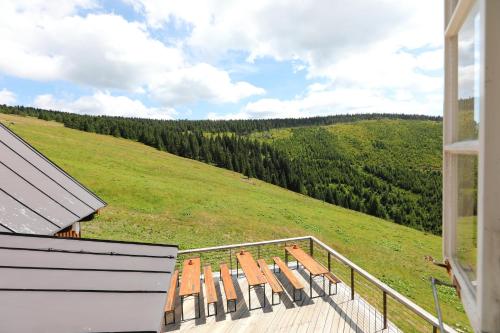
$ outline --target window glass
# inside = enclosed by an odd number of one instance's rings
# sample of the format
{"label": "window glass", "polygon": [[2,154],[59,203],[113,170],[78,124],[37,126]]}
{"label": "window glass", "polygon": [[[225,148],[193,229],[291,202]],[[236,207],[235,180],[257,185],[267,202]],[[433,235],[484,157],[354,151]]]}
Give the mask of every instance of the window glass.
{"label": "window glass", "polygon": [[478,157],[475,155],[456,155],[457,176],[457,187],[458,191],[457,196],[457,204],[456,241],[456,250],[455,255],[459,264],[474,288],[476,284],[477,246],[477,201]]}
{"label": "window glass", "polygon": [[479,30],[479,15],[477,1],[460,30],[458,34],[458,92],[457,141],[474,140],[478,138],[479,126],[479,66],[480,58],[479,49],[480,43]]}

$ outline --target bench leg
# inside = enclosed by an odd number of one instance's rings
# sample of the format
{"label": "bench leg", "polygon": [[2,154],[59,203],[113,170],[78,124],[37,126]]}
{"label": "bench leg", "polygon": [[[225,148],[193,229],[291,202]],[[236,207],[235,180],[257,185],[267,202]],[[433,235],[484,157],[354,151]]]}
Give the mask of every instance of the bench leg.
{"label": "bench leg", "polygon": [[[210,303],[213,305],[215,313],[214,315],[217,316],[217,308],[218,302],[214,302],[216,303]],[[210,317],[210,305],[211,304],[207,303],[207,317]]]}
{"label": "bench leg", "polygon": [[[280,293],[277,293],[273,292],[272,290],[272,303],[270,304],[275,305],[282,303],[281,302],[281,300]],[[276,293],[278,295],[278,301],[276,304],[274,301],[274,297]],[[294,297],[295,299],[295,294]]]}
{"label": "bench leg", "polygon": [[237,300],[235,300],[237,299],[233,300],[234,307],[234,311],[232,312],[236,312],[237,308]]}
{"label": "bench leg", "polygon": [[335,293],[331,293],[331,290],[332,282],[329,281],[329,296],[334,295],[338,294],[337,293],[337,283],[335,283]]}
{"label": "bench leg", "polygon": [[[165,324],[165,325],[174,324],[175,324],[176,320],[175,319],[175,310],[171,312],[165,312],[164,316]],[[172,322],[168,322],[168,314],[172,312],[173,320]]]}
{"label": "bench leg", "polygon": [[[294,289],[294,301],[302,301],[302,289]],[[299,298],[295,299],[296,290],[297,291],[299,292],[298,296],[299,294]]]}
{"label": "bench leg", "polygon": [[[228,313],[235,312],[236,312],[237,308],[237,300],[227,300],[226,305],[227,311]],[[229,305],[231,301],[232,301],[234,305],[234,309],[235,310],[231,311]]]}

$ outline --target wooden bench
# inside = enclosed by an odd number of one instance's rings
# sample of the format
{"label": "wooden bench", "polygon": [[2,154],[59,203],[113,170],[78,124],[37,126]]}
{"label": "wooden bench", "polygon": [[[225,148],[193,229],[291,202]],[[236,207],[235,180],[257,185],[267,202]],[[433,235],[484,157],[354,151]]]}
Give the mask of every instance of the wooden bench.
{"label": "wooden bench", "polygon": [[[224,263],[220,265],[220,275],[222,280],[227,304],[226,302],[227,311],[230,312],[234,312],[236,311],[237,301],[237,296],[229,270],[226,264]],[[231,300],[234,304],[234,310],[232,311],[229,310],[229,303]]]}
{"label": "wooden bench", "polygon": [[[281,274],[282,272],[293,287],[293,299],[294,301],[298,301],[302,300],[302,295],[301,291],[304,289],[304,285],[300,282],[287,265],[282,261],[280,257],[273,257],[274,262],[273,266],[273,270],[275,270],[275,266],[277,265]],[[298,290],[299,292],[299,296],[300,296],[297,300],[296,295],[296,291]]]}
{"label": "wooden bench", "polygon": [[274,274],[272,273],[264,259],[258,259],[257,262],[268,282],[271,287],[272,291],[272,303],[270,304],[274,305],[274,294],[278,294],[278,305],[280,302],[280,297],[284,290],[282,286]]}
{"label": "wooden bench", "polygon": [[175,323],[175,298],[178,281],[179,272],[180,271],[176,270],[175,271],[171,278],[170,285],[167,296],[167,301],[165,307],[164,312],[165,325],[168,325],[167,316],[170,313],[174,314],[173,315],[173,321],[170,323]]}
{"label": "wooden bench", "polygon": [[[329,283],[329,296],[337,294],[337,284],[342,282],[342,281],[331,272],[329,272],[323,275],[327,278],[327,279]],[[332,284],[334,284],[336,288],[335,289],[335,293],[333,294],[331,292],[331,288]]]}
{"label": "wooden bench", "polygon": [[214,281],[211,267],[210,265],[206,265],[205,267],[204,265],[204,278],[205,290],[207,302],[207,317],[210,316],[210,305],[213,304],[215,309],[215,316],[217,316],[217,307],[218,299]]}

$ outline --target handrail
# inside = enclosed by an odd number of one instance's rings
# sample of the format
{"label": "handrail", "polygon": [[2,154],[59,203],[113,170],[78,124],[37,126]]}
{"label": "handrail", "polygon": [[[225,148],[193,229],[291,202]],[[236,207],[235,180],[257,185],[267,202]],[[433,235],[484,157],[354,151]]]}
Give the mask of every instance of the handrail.
{"label": "handrail", "polygon": [[[434,316],[413,302],[366,271],[329,246],[313,236],[302,236],[275,240],[226,245],[203,248],[180,250],[177,255],[227,250],[236,248],[275,244],[287,242],[309,240],[317,244],[351,269],[365,278],[381,290],[384,294],[388,295],[433,326],[434,329],[439,328],[440,324],[439,320]],[[457,333],[456,330],[445,324],[444,327],[446,332]]]}
{"label": "handrail", "polygon": [[[375,277],[336,251],[313,236],[309,236],[312,240],[329,252],[342,262],[364,277],[380,289],[385,292],[397,301],[428,322],[434,327],[439,327],[439,320],[434,316],[410,300]],[[444,325],[447,332],[456,332],[455,330],[447,325]]]}
{"label": "handrail", "polygon": [[266,241],[254,242],[227,245],[211,247],[195,249],[191,249],[183,250],[178,251],[178,255],[193,253],[197,253],[206,252],[226,250],[231,249],[245,247],[274,244],[288,242],[292,241],[309,240],[311,239],[311,236],[304,236],[300,237],[297,237],[282,239]]}

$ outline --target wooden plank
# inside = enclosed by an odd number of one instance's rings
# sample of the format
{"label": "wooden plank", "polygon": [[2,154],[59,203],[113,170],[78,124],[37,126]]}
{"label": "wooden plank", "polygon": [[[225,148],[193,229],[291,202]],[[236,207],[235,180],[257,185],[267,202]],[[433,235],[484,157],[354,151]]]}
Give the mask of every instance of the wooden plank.
{"label": "wooden plank", "polygon": [[170,285],[168,290],[167,301],[165,307],[165,312],[170,312],[174,310],[175,301],[175,297],[177,285],[177,281],[179,272],[180,271],[176,270],[175,271],[171,278]]}
{"label": "wooden plank", "polygon": [[220,265],[220,272],[225,294],[227,300],[236,300],[237,296],[233,283],[227,264],[224,263]]}
{"label": "wooden plank", "polygon": [[320,275],[328,273],[328,269],[323,266],[319,263],[313,258],[296,245],[288,246],[284,249],[295,258],[302,265],[313,275]]}
{"label": "wooden plank", "polygon": [[183,269],[181,278],[181,282],[179,295],[182,297],[188,296],[200,293],[201,285],[200,281],[201,267],[201,263],[200,258],[193,258],[191,259],[186,259],[183,264]]}
{"label": "wooden plank", "polygon": [[243,271],[248,282],[249,286],[253,286],[260,285],[267,283],[267,281],[264,275],[259,268],[253,257],[250,252],[244,251],[240,251],[236,256],[239,263]]}
{"label": "wooden plank", "polygon": [[218,301],[217,294],[213,277],[212,270],[210,265],[206,265],[205,267],[204,265],[204,272],[205,294],[207,301],[206,299],[207,304],[210,304],[215,303]]}
{"label": "wooden plank", "polygon": [[277,279],[276,277],[271,271],[266,263],[264,259],[258,259],[257,262],[267,280],[271,287],[273,292],[276,293],[281,293],[284,291],[283,288],[280,283]]}

